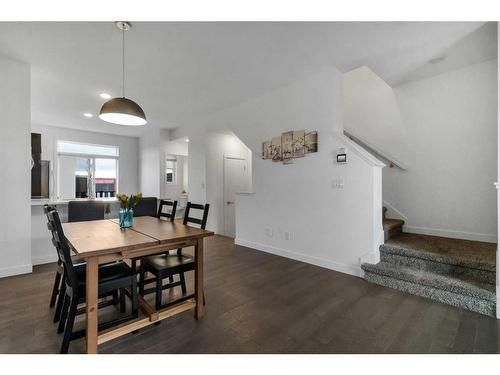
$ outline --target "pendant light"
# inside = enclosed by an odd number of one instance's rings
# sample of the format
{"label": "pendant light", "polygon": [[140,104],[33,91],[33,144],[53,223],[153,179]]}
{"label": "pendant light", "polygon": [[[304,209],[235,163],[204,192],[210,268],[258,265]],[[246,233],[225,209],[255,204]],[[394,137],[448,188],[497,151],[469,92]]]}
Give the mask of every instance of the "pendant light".
{"label": "pendant light", "polygon": [[115,24],[122,32],[122,97],[112,98],[104,103],[100,111],[99,118],[107,122],[115,124],[131,126],[138,126],[145,125],[147,122],[144,112],[138,104],[131,100],[125,97],[125,32],[131,29],[131,23],[124,21],[120,21]]}

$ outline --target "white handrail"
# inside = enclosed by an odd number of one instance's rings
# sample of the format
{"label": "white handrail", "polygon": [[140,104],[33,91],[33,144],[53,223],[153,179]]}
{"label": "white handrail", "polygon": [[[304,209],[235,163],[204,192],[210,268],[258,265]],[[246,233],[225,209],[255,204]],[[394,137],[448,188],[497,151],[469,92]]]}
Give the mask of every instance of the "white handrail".
{"label": "white handrail", "polygon": [[364,148],[368,151],[376,156],[381,158],[387,161],[390,167],[396,166],[402,170],[407,170],[406,165],[399,161],[395,158],[388,154],[384,152],[375,146],[364,140],[360,137],[351,133],[350,131],[344,129],[344,135]]}

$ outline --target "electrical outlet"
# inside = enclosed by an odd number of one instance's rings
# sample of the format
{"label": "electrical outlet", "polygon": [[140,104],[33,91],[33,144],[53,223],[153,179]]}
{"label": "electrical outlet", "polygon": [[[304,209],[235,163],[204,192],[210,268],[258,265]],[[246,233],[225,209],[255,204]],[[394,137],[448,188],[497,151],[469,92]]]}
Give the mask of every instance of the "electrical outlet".
{"label": "electrical outlet", "polygon": [[344,185],[344,178],[342,177],[338,177],[340,178],[334,179],[332,181],[332,188],[337,189],[343,189]]}
{"label": "electrical outlet", "polygon": [[285,231],[284,234],[285,240],[290,240],[291,238],[291,233],[289,231]]}
{"label": "electrical outlet", "polygon": [[271,226],[267,226],[269,227],[266,227],[266,232],[267,236],[272,237],[273,235],[273,228]]}

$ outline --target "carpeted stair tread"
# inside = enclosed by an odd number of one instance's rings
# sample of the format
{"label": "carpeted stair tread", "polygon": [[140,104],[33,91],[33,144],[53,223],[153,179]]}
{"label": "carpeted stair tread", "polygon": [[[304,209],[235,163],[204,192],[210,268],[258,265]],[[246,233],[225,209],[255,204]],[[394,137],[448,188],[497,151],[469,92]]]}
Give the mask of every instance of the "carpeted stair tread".
{"label": "carpeted stair tread", "polygon": [[[493,285],[463,280],[456,278],[416,269],[409,267],[399,265],[385,262],[380,262],[377,264],[362,264],[362,269],[366,272],[376,274],[388,278],[404,281],[408,283],[417,284],[424,287],[440,290],[490,302],[494,304],[496,300],[495,291],[495,286]],[[414,294],[422,295],[422,293],[416,293]],[[392,285],[385,285],[390,287]]]}
{"label": "carpeted stair tread", "polygon": [[372,283],[402,291],[410,294],[427,298],[453,306],[493,317],[496,317],[496,304],[495,302],[466,295],[415,283],[371,272],[365,272],[365,280]]}
{"label": "carpeted stair tread", "polygon": [[404,222],[403,220],[393,219],[384,218],[383,221],[383,229],[384,231],[388,231],[395,228],[403,226]]}
{"label": "carpeted stair tread", "polygon": [[404,233],[392,238],[382,245],[380,250],[385,253],[414,258],[418,258],[439,263],[447,264],[492,272],[495,272],[496,266],[496,245],[491,243],[444,238],[435,236],[421,235],[407,233]]}

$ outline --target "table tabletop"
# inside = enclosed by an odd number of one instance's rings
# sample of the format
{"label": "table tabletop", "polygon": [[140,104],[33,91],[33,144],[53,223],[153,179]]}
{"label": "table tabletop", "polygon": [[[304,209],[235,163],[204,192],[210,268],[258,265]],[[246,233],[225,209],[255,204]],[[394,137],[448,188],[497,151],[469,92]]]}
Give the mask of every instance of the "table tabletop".
{"label": "table tabletop", "polygon": [[[168,220],[160,219],[150,216],[146,216],[142,217],[138,217],[134,218],[132,230],[153,238],[159,241],[160,244],[165,244],[177,241],[192,240],[213,235],[213,232],[186,225],[180,222],[172,222]],[[110,220],[118,225],[119,221],[118,219],[112,219]]]}
{"label": "table tabletop", "polygon": [[78,257],[84,258],[134,250],[181,241],[194,240],[213,235],[213,232],[185,225],[181,223],[171,222],[153,217],[146,216],[134,218],[134,223],[132,228],[123,229],[119,227],[117,219],[111,219],[88,221],[83,222],[63,223],[63,229],[67,240]]}
{"label": "table tabletop", "polygon": [[123,230],[116,224],[108,220],[94,220],[96,221],[75,222],[62,224],[65,236],[75,253],[82,258],[91,256],[102,255],[119,252],[125,250],[131,250],[148,246],[153,246],[159,244],[158,240],[136,231],[127,229]]}

